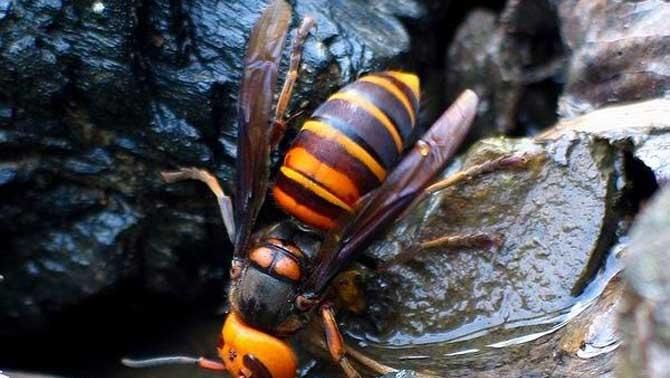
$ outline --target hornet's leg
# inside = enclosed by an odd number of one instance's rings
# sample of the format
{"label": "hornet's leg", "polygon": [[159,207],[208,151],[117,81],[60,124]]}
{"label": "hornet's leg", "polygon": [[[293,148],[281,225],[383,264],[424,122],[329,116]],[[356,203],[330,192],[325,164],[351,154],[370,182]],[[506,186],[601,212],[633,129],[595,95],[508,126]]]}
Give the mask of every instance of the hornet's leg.
{"label": "hornet's leg", "polygon": [[[482,233],[475,234],[455,235],[451,235],[420,243],[420,244],[398,254],[388,261],[381,264],[376,270],[383,271],[388,269],[393,266],[398,265],[411,260],[425,250],[437,247],[450,248],[490,248],[494,246],[500,246],[502,242],[501,236]],[[473,166],[458,172],[427,187],[424,191],[405,212],[406,213],[417,204],[426,199],[430,195],[465,181],[471,180],[478,176],[503,169],[520,168],[525,167],[529,160],[528,157],[521,155],[504,155],[504,156]]]}
{"label": "hornet's leg", "polygon": [[528,158],[523,155],[504,155],[504,156],[494,159],[485,162],[468,168],[452,175],[429,186],[425,190],[426,194],[432,194],[461,182],[471,180],[476,177],[484,174],[493,172],[504,169],[515,168],[523,168],[528,162]]}
{"label": "hornet's leg", "polygon": [[360,375],[351,364],[345,355],[345,345],[337,324],[333,307],[329,304],[323,304],[320,309],[326,338],[326,343],[331,356],[334,361],[339,364],[348,378],[360,378]]}
{"label": "hornet's leg", "polygon": [[394,266],[402,264],[415,258],[425,250],[438,247],[449,248],[489,248],[493,246],[498,246],[503,242],[500,236],[491,235],[480,233],[476,234],[452,235],[443,237],[421,243],[414,247],[400,253],[389,260],[384,262],[377,267],[377,271],[384,271]]}
{"label": "hornet's leg", "polygon": [[276,106],[271,146],[274,146],[281,141],[285,131],[287,122],[284,118],[292,93],[296,81],[298,76],[304,43],[309,32],[316,22],[311,17],[305,17],[302,21],[300,26],[292,43],[292,49],[290,59],[289,68],[284,82],[283,87],[278,99]]}
{"label": "hornet's leg", "polygon": [[172,365],[185,365],[194,364],[204,369],[216,371],[226,371],[225,367],[221,362],[212,360],[202,357],[197,358],[180,356],[166,356],[168,357],[163,357],[144,359],[137,359],[139,360],[125,358],[121,360],[122,364],[131,368],[145,368]]}
{"label": "hornet's leg", "polygon": [[233,207],[231,199],[223,191],[215,176],[205,170],[196,168],[181,168],[176,171],[165,171],[160,173],[165,182],[170,183],[189,179],[201,181],[206,184],[216,197],[219,206],[220,212],[230,240],[234,243],[235,239],[235,227]]}
{"label": "hornet's leg", "polygon": [[423,201],[429,196],[440,191],[465,181],[471,180],[478,176],[504,169],[524,168],[530,159],[525,155],[505,155],[498,158],[486,161],[482,163],[457,172],[450,176],[434,183],[430,185],[419,195],[413,201],[405,210],[399,218],[405,217],[415,206]]}

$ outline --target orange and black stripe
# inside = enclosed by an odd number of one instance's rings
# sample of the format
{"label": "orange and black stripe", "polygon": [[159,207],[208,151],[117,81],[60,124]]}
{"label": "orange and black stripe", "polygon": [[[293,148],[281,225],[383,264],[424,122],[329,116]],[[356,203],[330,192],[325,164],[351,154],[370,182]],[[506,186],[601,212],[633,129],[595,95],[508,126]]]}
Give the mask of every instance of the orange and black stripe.
{"label": "orange and black stripe", "polygon": [[415,123],[419,99],[419,81],[416,75],[394,71],[386,71],[365,76],[338,91],[319,107],[305,124],[286,155],[273,189],[275,200],[287,212],[306,224],[322,229],[329,229],[335,226],[337,219],[354,211],[356,203],[366,193],[380,185],[395,165],[409,138]]}

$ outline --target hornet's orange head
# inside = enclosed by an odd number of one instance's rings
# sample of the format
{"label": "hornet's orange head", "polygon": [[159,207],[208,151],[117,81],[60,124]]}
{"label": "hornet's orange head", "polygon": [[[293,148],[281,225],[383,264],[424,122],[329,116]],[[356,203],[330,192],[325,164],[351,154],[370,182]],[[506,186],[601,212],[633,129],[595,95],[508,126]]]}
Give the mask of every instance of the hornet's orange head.
{"label": "hornet's orange head", "polygon": [[239,315],[233,311],[228,316],[223,327],[218,348],[218,353],[228,371],[232,377],[257,378],[295,378],[297,369],[297,358],[292,348],[287,342],[251,327],[243,322]]}

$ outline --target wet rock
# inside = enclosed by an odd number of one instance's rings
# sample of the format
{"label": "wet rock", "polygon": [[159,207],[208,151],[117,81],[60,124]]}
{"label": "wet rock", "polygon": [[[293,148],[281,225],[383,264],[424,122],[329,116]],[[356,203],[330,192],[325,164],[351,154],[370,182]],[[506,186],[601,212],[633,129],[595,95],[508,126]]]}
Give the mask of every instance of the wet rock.
{"label": "wet rock", "polygon": [[[67,2],[56,0],[21,2],[0,0],[0,185],[0,221],[3,237],[0,274],[4,276],[0,298],[4,311],[0,333],[17,334],[25,327],[37,330],[49,317],[79,302],[130,281],[138,289],[188,300],[203,294],[204,287],[223,287],[229,244],[222,236],[215,201],[199,183],[182,183],[167,187],[160,182],[158,171],[185,165],[206,167],[217,173],[230,192],[235,152],[237,94],[247,36],[266,1],[115,1]],[[303,15],[313,14],[319,25],[306,42],[303,71],[290,112],[313,109],[330,92],[364,72],[389,67],[402,67],[407,60],[410,40],[398,17],[417,20],[424,15],[422,3],[410,2],[403,8],[386,2],[301,0],[294,2],[294,27]]]}
{"label": "wet rock", "polygon": [[7,14],[0,22],[0,32],[3,41],[0,50],[0,92],[11,101],[13,106],[22,108],[34,115],[54,118],[54,113],[73,97],[79,98],[96,120],[113,120],[118,123],[143,113],[143,102],[138,100],[139,87],[130,63],[134,31],[137,27],[137,3],[106,1],[102,12],[97,12],[92,3],[73,4],[55,0],[26,3],[13,2]]}
{"label": "wet rock", "polygon": [[[51,313],[112,287],[128,273],[127,258],[123,243],[132,233],[138,222],[138,215],[122,198],[115,196],[108,199],[109,205],[102,211],[95,211],[85,215],[66,227],[54,226],[37,234],[30,233],[17,235],[11,240],[10,249],[14,254],[3,256],[2,274],[4,278],[2,282],[3,294],[0,298],[0,306],[5,310],[2,314],[2,324],[15,324],[20,318],[22,326],[38,329]],[[2,334],[12,334],[11,330],[2,328]]]}
{"label": "wet rock", "polygon": [[563,70],[564,54],[559,33],[556,10],[549,1],[516,1],[509,1],[500,15],[485,9],[476,9],[470,12],[464,22],[458,29],[447,55],[448,66],[447,75],[447,96],[451,98],[467,87],[477,91],[481,99],[479,113],[470,136],[474,140],[501,133],[533,134],[555,122],[555,102],[561,87],[561,77]]}
{"label": "wet rock", "polygon": [[[539,377],[550,376],[573,377],[614,377],[620,352],[621,336],[617,329],[617,316],[623,297],[623,283],[619,276],[622,267],[621,254],[625,251],[626,243],[615,245],[612,254],[607,257],[606,268],[601,270],[575,304],[566,312],[554,318],[548,316],[543,319],[544,327],[529,327],[519,335],[484,347],[476,340],[486,332],[474,332],[470,337],[453,341],[461,345],[455,353],[449,345],[430,345],[416,346],[417,351],[421,347],[424,353],[396,356],[395,366],[415,365],[418,372],[408,372],[417,378],[454,377],[473,377],[484,378],[507,377]],[[394,352],[392,348],[382,352],[369,347],[356,348],[369,357],[384,359],[381,355]],[[352,355],[354,361],[361,362]],[[396,374],[404,374],[404,370]]]}
{"label": "wet rock", "polygon": [[393,373],[389,373],[382,376],[379,378],[415,378],[418,376],[415,372],[407,370],[403,370]]}
{"label": "wet rock", "polygon": [[[219,137],[219,131],[223,132],[222,146],[225,153],[233,159],[236,133],[233,117],[224,116],[234,112],[247,36],[265,1],[223,2],[204,0],[191,4],[160,1],[149,3],[147,11],[147,33],[141,36],[148,66],[148,77],[157,99],[175,115],[197,128],[206,136],[215,140]],[[295,20],[307,15],[314,17],[318,26],[305,46],[304,63],[293,104],[312,109],[334,89],[356,78],[360,73],[402,64],[409,49],[409,36],[395,15],[408,16],[406,10],[389,7],[383,2],[372,4],[362,1],[340,1],[304,0],[294,2]],[[411,1],[406,8],[415,10],[410,17],[421,17],[421,6]],[[225,118],[220,125],[216,116]]]}
{"label": "wet rock", "polygon": [[12,5],[12,1],[8,0],[4,0],[1,4],[0,2],[0,20],[1,20],[8,15],[9,11],[10,10]]}
{"label": "wet rock", "polygon": [[9,371],[5,372],[6,376],[4,376],[2,371],[0,371],[0,378],[10,377],[15,378],[60,378],[59,376],[51,375],[47,375],[35,373],[23,372],[19,372]]}
{"label": "wet rock", "polygon": [[579,117],[562,121],[553,128],[542,135],[540,139],[549,139],[572,133],[585,133],[606,140],[613,145],[628,151],[652,171],[655,182],[661,184],[670,182],[670,130],[670,119],[667,112],[670,101],[663,99],[658,99],[623,105],[606,107]]}
{"label": "wet rock", "polygon": [[606,143],[592,138],[565,137],[550,143],[535,143],[529,140],[485,140],[471,149],[464,159],[464,167],[507,154],[526,154],[530,160],[527,169],[496,172],[447,189],[426,201],[393,228],[385,239],[372,246],[368,252],[374,259],[385,260],[415,243],[455,234],[487,233],[501,236],[503,240],[499,248],[446,250],[438,247],[424,252],[410,262],[381,273],[366,283],[371,326],[350,321],[347,326],[348,333],[367,345],[366,352],[392,366],[402,357],[401,366],[440,376],[448,371],[450,353],[462,353],[462,341],[477,338],[468,348],[482,348],[513,337],[516,328],[537,325],[571,307],[599,267],[603,254],[612,243],[617,216],[613,211],[620,163],[617,152]]}
{"label": "wet rock", "polygon": [[623,357],[619,372],[621,377],[663,377],[668,375],[670,356],[670,275],[666,266],[670,258],[670,195],[670,189],[666,188],[657,195],[639,217],[631,232],[630,250],[626,260],[627,264],[625,275],[627,281],[625,302],[622,307],[620,325],[625,335]]}
{"label": "wet rock", "polygon": [[666,23],[667,18],[670,14],[670,3],[660,0],[649,0],[633,2],[622,2],[611,0],[564,0],[559,3],[561,30],[565,42],[571,52],[571,56],[565,91],[560,101],[559,112],[562,117],[569,118],[600,108],[608,104],[646,100],[665,96],[670,85],[666,58],[670,48],[668,43],[670,36]]}
{"label": "wet rock", "polygon": [[154,104],[154,116],[148,133],[147,138],[156,150],[165,152],[170,156],[171,160],[189,163],[199,161],[201,165],[206,165],[211,162],[213,152],[202,143],[203,137],[200,131],[189,124],[186,120],[179,118],[166,106],[162,104]]}
{"label": "wet rock", "polygon": [[[229,266],[226,236],[224,232],[217,232],[216,212],[209,213],[204,207],[199,209],[203,215],[195,215],[189,211],[195,212],[196,208],[184,209],[174,209],[164,208],[145,220],[151,224],[151,232],[146,234],[140,247],[145,261],[142,267],[144,287],[147,291],[169,295],[180,292],[182,303],[187,303],[204,294],[219,297],[225,297],[224,287],[220,285],[215,292],[206,292],[212,282],[222,282],[227,279]],[[208,219],[204,215],[208,215],[214,219]],[[209,223],[208,227],[202,226]]]}
{"label": "wet rock", "polygon": [[533,340],[510,345],[486,352],[452,357],[455,361],[450,364],[449,376],[458,377],[466,377],[471,376],[481,378],[510,377],[540,377],[549,376],[570,377],[615,378],[619,341],[608,341],[607,347],[594,352],[591,348],[594,336],[607,338],[613,335],[607,330],[602,332],[601,328],[615,327],[617,316],[611,316],[605,322],[602,315],[615,314],[622,298],[622,288],[621,281],[615,278],[607,286],[598,299],[585,310],[574,317],[570,318],[567,327],[554,329]]}
{"label": "wet rock", "polygon": [[618,318],[623,300],[623,286],[620,277],[616,277],[610,284],[597,303],[586,311],[584,316],[580,315],[573,320],[559,333],[560,337],[556,348],[575,359],[590,360],[591,365],[601,365],[611,371],[621,359],[622,347],[622,337]]}

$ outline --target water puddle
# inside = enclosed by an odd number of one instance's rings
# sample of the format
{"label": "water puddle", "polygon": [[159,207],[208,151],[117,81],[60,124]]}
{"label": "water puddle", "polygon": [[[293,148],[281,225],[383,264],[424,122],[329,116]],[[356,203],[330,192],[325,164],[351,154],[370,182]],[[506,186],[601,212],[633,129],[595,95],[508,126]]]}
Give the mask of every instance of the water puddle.
{"label": "water puddle", "polygon": [[[625,241],[616,245],[607,255],[601,268],[580,294],[575,296],[570,306],[560,310],[540,316],[506,322],[503,318],[496,326],[481,327],[475,322],[441,332],[414,337],[410,335],[398,333],[383,340],[367,333],[358,335],[350,331],[349,336],[357,340],[367,354],[374,356],[383,356],[383,361],[398,360],[403,367],[414,367],[420,370],[433,367],[438,370],[447,366],[465,364],[478,359],[492,359],[504,349],[511,350],[555,333],[564,328],[590,308],[601,298],[607,286],[623,268],[621,257],[627,245]],[[612,310],[598,316],[612,319],[600,319],[591,326],[585,336],[586,341],[576,352],[576,356],[582,359],[589,359],[615,350],[620,345],[613,320],[616,316],[616,311]]]}

